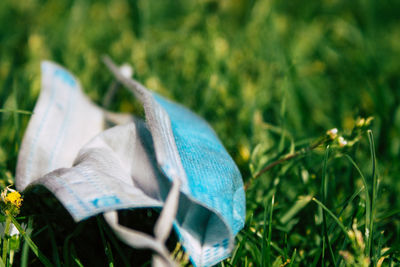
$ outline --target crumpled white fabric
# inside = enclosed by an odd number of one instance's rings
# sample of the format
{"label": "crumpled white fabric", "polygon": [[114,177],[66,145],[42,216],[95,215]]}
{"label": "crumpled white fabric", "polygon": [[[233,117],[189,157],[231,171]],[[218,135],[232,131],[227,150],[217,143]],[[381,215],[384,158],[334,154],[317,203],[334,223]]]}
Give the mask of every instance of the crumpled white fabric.
{"label": "crumpled white fabric", "polygon": [[[184,108],[165,101],[162,97],[155,95],[135,81],[126,76],[107,58],[106,63],[118,80],[130,89],[144,105],[146,122],[127,114],[120,114],[109,112],[95,105],[83,94],[80,84],[71,74],[61,67],[51,62],[42,62],[42,89],[24,137],[17,164],[16,185],[18,190],[23,190],[29,186],[40,184],[48,188],[61,202],[77,222],[101,212],[114,231],[125,243],[137,248],[150,248],[156,252],[153,261],[153,266],[176,266],[164,244],[174,225],[183,246],[196,266],[208,266],[216,263],[229,255],[233,245],[234,236],[243,225],[244,219],[244,193],[240,174],[233,162],[207,124]],[[137,207],[162,207],[160,216],[155,226],[153,237],[118,224],[117,210]],[[189,118],[200,131],[187,131],[188,138],[180,136],[188,129],[180,129],[180,116]],[[207,188],[216,187],[220,182],[223,189],[219,197],[217,191],[207,196]],[[211,163],[222,159],[221,168],[229,173],[221,173],[218,178],[218,168]],[[215,180],[208,180],[198,176],[205,172],[200,167]],[[195,148],[189,139],[195,139]]]}

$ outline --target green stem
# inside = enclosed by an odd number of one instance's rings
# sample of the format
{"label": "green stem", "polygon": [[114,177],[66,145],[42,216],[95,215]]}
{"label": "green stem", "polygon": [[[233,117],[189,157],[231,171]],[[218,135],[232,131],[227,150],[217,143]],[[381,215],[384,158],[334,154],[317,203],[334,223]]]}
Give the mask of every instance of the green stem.
{"label": "green stem", "polygon": [[257,173],[254,175],[253,179],[248,180],[246,184],[244,186],[245,191],[247,190],[253,180],[257,178],[267,171],[280,164],[287,161],[298,157],[299,156],[304,155],[311,151],[312,151],[329,140],[329,138],[325,137],[323,137],[318,140],[307,147],[286,155],[279,159],[269,164],[262,169]]}
{"label": "green stem", "polygon": [[7,264],[8,248],[8,243],[10,231],[11,223],[10,215],[7,214],[6,221],[4,236],[3,247],[2,259],[3,263]]}

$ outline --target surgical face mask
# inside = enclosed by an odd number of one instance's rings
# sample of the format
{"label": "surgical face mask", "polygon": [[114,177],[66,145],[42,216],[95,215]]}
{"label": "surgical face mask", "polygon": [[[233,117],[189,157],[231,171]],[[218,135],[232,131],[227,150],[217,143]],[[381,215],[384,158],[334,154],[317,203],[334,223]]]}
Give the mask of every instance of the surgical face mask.
{"label": "surgical face mask", "polygon": [[[212,129],[205,121],[187,109],[152,92],[123,73],[109,59],[105,59],[106,64],[117,79],[135,95],[143,105],[145,113],[145,121],[128,114],[113,113],[95,105],[83,94],[79,82],[66,70],[51,62],[42,62],[42,89],[24,137],[17,164],[16,185],[19,190],[39,184],[48,188],[61,202],[77,222],[102,212],[110,226],[123,241],[136,248],[150,248],[156,252],[152,262],[154,266],[175,266],[164,244],[173,227],[193,264],[197,266],[211,266],[229,256],[234,243],[234,237],[244,225],[245,209],[245,197],[240,172]],[[154,237],[118,224],[116,209],[154,207],[162,210],[154,229]],[[108,128],[112,124],[117,126]]]}

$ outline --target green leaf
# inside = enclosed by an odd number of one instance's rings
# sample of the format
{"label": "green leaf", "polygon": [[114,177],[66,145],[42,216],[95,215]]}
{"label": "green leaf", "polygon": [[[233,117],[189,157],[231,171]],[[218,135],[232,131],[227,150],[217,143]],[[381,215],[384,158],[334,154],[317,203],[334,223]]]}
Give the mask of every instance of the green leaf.
{"label": "green leaf", "polygon": [[283,224],[285,224],[287,223],[299,212],[312,200],[312,196],[300,196],[298,201],[280,218],[280,222]]}

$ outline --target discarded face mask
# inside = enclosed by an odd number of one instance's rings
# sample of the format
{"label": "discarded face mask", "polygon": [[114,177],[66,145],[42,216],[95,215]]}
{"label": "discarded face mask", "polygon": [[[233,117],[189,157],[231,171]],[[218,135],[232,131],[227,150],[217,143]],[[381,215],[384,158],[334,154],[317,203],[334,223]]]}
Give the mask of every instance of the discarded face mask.
{"label": "discarded face mask", "polygon": [[[95,105],[83,94],[79,82],[66,70],[51,62],[42,62],[42,89],[23,140],[17,164],[16,184],[18,191],[39,184],[49,189],[61,202],[77,222],[101,212],[110,226],[123,241],[136,248],[150,248],[156,252],[153,261],[153,266],[176,266],[164,244],[174,226],[180,241],[195,266],[211,266],[229,256],[234,243],[234,237],[244,225],[245,207],[245,197],[241,175],[232,159],[207,123],[189,110],[150,91],[136,81],[125,75],[106,57],[105,62],[118,81],[134,93],[144,106],[146,122],[130,115],[109,112]],[[117,209],[156,207],[163,208],[154,229],[154,237],[118,224]],[[118,125],[106,130],[109,124]]]}

